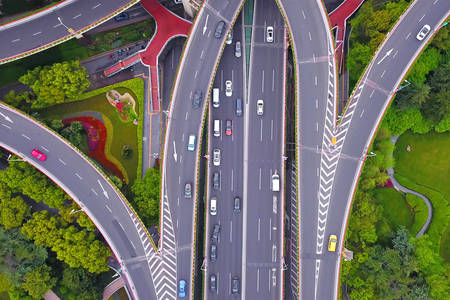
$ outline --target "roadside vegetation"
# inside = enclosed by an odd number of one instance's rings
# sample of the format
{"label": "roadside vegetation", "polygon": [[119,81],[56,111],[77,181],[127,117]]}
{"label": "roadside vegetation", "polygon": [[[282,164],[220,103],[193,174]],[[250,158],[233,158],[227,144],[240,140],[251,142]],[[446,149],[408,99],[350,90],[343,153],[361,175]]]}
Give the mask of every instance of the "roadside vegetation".
{"label": "roadside vegetation", "polygon": [[[2,0],[1,2],[0,9],[5,17],[11,15],[20,14],[17,18],[21,18],[26,16],[40,11],[50,6],[52,6],[63,0],[35,0],[31,1],[23,0]],[[19,13],[25,12],[22,14]]]}

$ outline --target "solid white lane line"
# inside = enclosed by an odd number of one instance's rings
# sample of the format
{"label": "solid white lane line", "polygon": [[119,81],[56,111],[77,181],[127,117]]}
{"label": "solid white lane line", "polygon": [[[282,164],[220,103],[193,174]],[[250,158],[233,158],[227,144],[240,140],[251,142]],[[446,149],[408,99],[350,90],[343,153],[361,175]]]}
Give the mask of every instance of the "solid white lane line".
{"label": "solid white lane line", "polygon": [[211,29],[208,34],[208,38],[209,38],[211,34]]}
{"label": "solid white lane line", "polygon": [[75,16],[71,19],[75,19],[81,16],[83,14],[79,14]]}
{"label": "solid white lane line", "polygon": [[195,73],[194,78],[197,78],[198,73],[198,69]]}
{"label": "solid white lane line", "polygon": [[259,217],[258,219],[258,227],[257,238],[259,242],[260,240],[260,221],[261,221]]}
{"label": "solid white lane line", "polygon": [[259,284],[260,279],[259,268],[257,270],[257,283],[256,281],[257,288],[257,292],[259,292],[259,288],[260,282]]}
{"label": "solid white lane line", "polygon": [[29,140],[30,140],[32,139],[24,134],[20,134],[23,135],[21,136]]}
{"label": "solid white lane line", "polygon": [[91,190],[97,197],[98,195],[98,194],[92,187]]}
{"label": "solid white lane line", "polygon": [[18,39],[13,40],[10,42],[14,43],[20,41],[19,37]]}
{"label": "solid white lane line", "polygon": [[418,22],[423,21],[421,20],[425,17],[425,13],[419,20]]}
{"label": "solid white lane line", "polygon": [[260,167],[259,172],[259,190],[261,190],[261,181],[262,177],[261,179],[262,175],[262,171]]}
{"label": "solid white lane line", "polygon": [[76,176],[81,180],[82,180],[82,177],[77,173],[75,173]]}
{"label": "solid white lane line", "polygon": [[102,5],[102,3],[100,3],[96,5],[91,8],[94,9]]}
{"label": "solid white lane line", "polygon": [[177,205],[178,207],[180,202],[179,201],[179,196],[177,199]]}
{"label": "solid white lane line", "polygon": [[316,109],[318,109],[318,99],[316,99]]}
{"label": "solid white lane line", "polygon": [[232,223],[232,219],[230,222],[230,242],[232,242],[232,230],[233,228]]}
{"label": "solid white lane line", "polygon": [[411,33],[412,32],[408,33],[405,39],[406,40],[410,37]]}
{"label": "solid white lane line", "polygon": [[184,132],[182,135],[182,142],[184,142]]}
{"label": "solid white lane line", "polygon": [[260,123],[260,140],[262,143],[263,133],[263,121],[261,118]]}
{"label": "solid white lane line", "polygon": [[52,27],[55,28],[56,28],[63,25],[60,23],[57,24]]}
{"label": "solid white lane line", "polygon": [[11,127],[5,124],[0,124],[3,126],[9,129],[13,129]]}
{"label": "solid white lane line", "polygon": [[394,59],[398,53],[398,51],[397,49],[393,56]]}
{"label": "solid white lane line", "polygon": [[185,115],[185,120],[189,119],[188,118],[188,110]]}
{"label": "solid white lane line", "polygon": [[58,159],[60,162],[61,163],[64,165],[66,165],[66,161],[65,163],[62,159],[58,158]]}
{"label": "solid white lane line", "polygon": [[223,91],[223,86],[224,82],[223,77],[223,73],[224,73],[222,69],[220,73],[221,77],[221,81],[220,79],[221,85],[221,86],[220,90]]}
{"label": "solid white lane line", "polygon": [[440,0],[436,0],[433,2],[433,6],[434,5]]}
{"label": "solid white lane line", "polygon": [[306,18],[305,14],[303,10],[301,10],[302,15],[305,20]]}
{"label": "solid white lane line", "polygon": [[312,40],[312,37],[310,31],[309,33],[308,31],[309,39]]}
{"label": "solid white lane line", "polygon": [[219,170],[220,178],[219,190],[221,191],[221,186],[222,172],[223,171]]}
{"label": "solid white lane line", "polygon": [[234,82],[234,70],[231,70],[231,81]]}
{"label": "solid white lane line", "polygon": [[319,126],[317,121],[316,124],[316,130],[318,133]]}
{"label": "solid white lane line", "polygon": [[317,176],[319,176],[319,168],[317,168]]}
{"label": "solid white lane line", "polygon": [[262,86],[261,91],[264,92],[264,75],[265,73],[263,69],[262,72]]}
{"label": "solid white lane line", "polygon": [[381,77],[382,79],[385,74],[386,70],[384,70],[381,75]]}
{"label": "solid white lane line", "polygon": [[136,250],[136,248],[133,242],[130,240],[130,244],[131,243],[133,248]]}
{"label": "solid white lane line", "polygon": [[315,86],[317,86],[318,82],[317,76],[315,76]]}
{"label": "solid white lane line", "polygon": [[234,183],[233,185],[234,181],[234,169],[231,169],[231,191],[234,191]]}
{"label": "solid white lane line", "polygon": [[105,203],[105,206],[110,213],[112,213],[112,212],[111,208],[107,205]]}
{"label": "solid white lane line", "polygon": [[369,97],[369,98],[373,98],[372,97],[374,93],[375,89],[373,89]]}
{"label": "solid white lane line", "polygon": [[272,226],[271,222],[271,218],[269,218],[269,240],[271,240]]}
{"label": "solid white lane line", "polygon": [[361,113],[360,117],[361,119],[364,113],[364,109]]}
{"label": "solid white lane line", "polygon": [[42,33],[41,31],[37,32],[32,35],[34,36],[38,35]]}
{"label": "solid white lane line", "polygon": [[273,140],[273,125],[274,123],[272,119],[271,121],[271,135],[270,133],[271,137],[270,139],[271,139],[272,142]]}
{"label": "solid white lane line", "polygon": [[204,50],[202,50],[200,57],[201,58],[203,58],[204,52]]}
{"label": "solid white lane line", "polygon": [[180,175],[178,179],[180,180],[178,180],[180,185],[181,183],[181,177]]}
{"label": "solid white lane line", "polygon": [[45,150],[46,152],[50,152],[45,146],[41,146],[41,148]]}

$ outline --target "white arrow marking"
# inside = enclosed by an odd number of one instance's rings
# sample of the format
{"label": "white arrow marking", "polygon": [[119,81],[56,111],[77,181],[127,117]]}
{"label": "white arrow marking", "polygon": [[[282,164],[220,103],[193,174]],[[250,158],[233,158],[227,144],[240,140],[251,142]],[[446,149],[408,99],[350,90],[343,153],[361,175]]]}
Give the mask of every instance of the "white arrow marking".
{"label": "white arrow marking", "polygon": [[0,112],[0,115],[5,118],[8,122],[13,123],[13,121],[6,115]]}
{"label": "white arrow marking", "polygon": [[207,29],[207,24],[209,16],[210,15],[207,15],[204,27],[203,28],[203,35],[204,35]]}
{"label": "white arrow marking", "polygon": [[108,193],[106,191],[99,180],[97,180],[100,186],[103,191],[104,196],[109,199]]}
{"label": "white arrow marking", "polygon": [[389,51],[387,51],[383,58],[379,61],[378,62],[377,64],[379,64],[387,57],[392,53],[393,49],[392,47]]}
{"label": "white arrow marking", "polygon": [[173,156],[176,163],[177,161],[177,157],[176,146],[175,141],[173,141],[174,151]]}

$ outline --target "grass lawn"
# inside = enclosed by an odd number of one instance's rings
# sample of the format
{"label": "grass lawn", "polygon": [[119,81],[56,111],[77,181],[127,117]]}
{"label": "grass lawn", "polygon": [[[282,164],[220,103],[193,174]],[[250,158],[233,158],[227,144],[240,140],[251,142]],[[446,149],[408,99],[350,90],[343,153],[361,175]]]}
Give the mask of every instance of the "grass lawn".
{"label": "grass lawn", "polygon": [[[115,163],[120,169],[125,171],[129,183],[133,183],[136,178],[138,166],[141,164],[140,152],[138,148],[138,125],[133,124],[132,122],[126,123],[121,120],[117,111],[107,100],[105,96],[105,91],[100,94],[94,95],[84,100],[80,101],[61,104],[50,107],[40,112],[43,117],[48,119],[55,118],[66,118],[76,113],[93,111],[101,113],[107,130],[107,139],[105,151],[108,159]],[[139,100],[134,93],[130,89],[122,87],[114,87],[120,94],[129,93],[133,96],[136,101],[136,111],[138,116],[142,116],[142,107],[138,104],[144,100]],[[133,153],[131,157],[127,159],[122,157],[122,146],[129,145]],[[136,79],[142,83],[141,79]]]}
{"label": "grass lawn", "polygon": [[393,188],[378,188],[374,190],[374,194],[377,204],[383,208],[383,210],[381,218],[377,225],[377,230],[380,237],[383,241],[389,240],[390,236],[389,235],[397,230],[399,226],[405,226],[409,230],[411,230],[414,218],[413,214],[407,204],[404,194],[398,192]]}
{"label": "grass lawn", "polygon": [[[429,197],[432,202],[435,211],[432,222],[433,224],[435,217],[440,216],[438,232],[444,231],[441,241],[441,255],[448,263],[450,260],[450,230],[448,230],[449,203],[450,197],[450,132],[440,133],[431,132],[423,135],[407,132],[400,137],[396,145],[394,152],[394,157],[396,162],[395,169],[396,173],[425,191],[425,192],[418,191]],[[411,152],[405,151],[408,145],[411,147]],[[406,186],[414,190],[414,187],[406,185]],[[445,225],[440,223],[446,220]],[[434,199],[442,199],[438,202]],[[436,212],[438,209],[443,211]],[[441,228],[442,226],[446,229]]]}
{"label": "grass lawn", "polygon": [[425,223],[427,219],[428,215],[428,209],[423,199],[415,195],[411,194],[406,194],[406,200],[409,206],[413,209],[414,213],[414,222],[411,229],[410,230],[411,235],[414,236],[418,233]]}

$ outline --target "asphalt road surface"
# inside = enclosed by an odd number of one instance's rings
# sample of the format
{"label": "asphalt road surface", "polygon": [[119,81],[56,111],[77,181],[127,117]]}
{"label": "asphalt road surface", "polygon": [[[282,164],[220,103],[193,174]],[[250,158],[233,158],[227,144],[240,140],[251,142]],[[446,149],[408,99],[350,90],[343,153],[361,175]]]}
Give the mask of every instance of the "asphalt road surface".
{"label": "asphalt road surface", "polygon": [[[326,253],[326,256],[320,259],[318,287],[315,299],[328,299],[337,298],[339,267],[343,240],[352,198],[363,162],[366,156],[367,150],[374,136],[377,127],[390,101],[406,72],[437,28],[449,16],[450,2],[442,0],[417,0],[396,26],[375,56],[357,87],[336,133],[337,141],[332,156],[338,161],[336,169],[330,171],[334,179],[326,224],[326,235],[335,234],[338,238],[338,247],[336,253]],[[431,26],[432,31],[422,42],[416,39],[417,34],[426,23]]]}
{"label": "asphalt road surface", "polygon": [[[0,43],[0,64],[4,60],[43,46],[69,35],[68,28],[72,28],[75,32],[86,27],[111,14],[132,1],[130,0],[97,0],[93,1],[89,0],[77,0],[61,7],[56,10],[25,22],[20,22],[5,26],[0,26],[0,39],[3,43]],[[58,17],[61,18],[63,25],[59,22]]]}
{"label": "asphalt road surface", "polygon": [[[108,243],[122,267],[122,274],[127,282],[129,290],[135,299],[156,299],[149,265],[152,260],[149,257],[156,253],[147,235],[133,213],[124,202],[122,198],[105,178],[101,175],[97,169],[75,150],[60,138],[28,118],[0,104],[0,146],[19,155],[53,180],[69,194],[83,209],[93,221]],[[35,147],[47,156],[47,160],[42,162],[34,158],[30,153]]]}
{"label": "asphalt road surface", "polygon": [[327,189],[330,182],[321,182],[320,175],[327,168],[321,166],[321,158],[323,154],[323,143],[330,139],[330,131],[334,127],[335,111],[334,107],[336,91],[335,64],[331,34],[326,13],[321,1],[312,1],[300,2],[280,0],[280,4],[285,13],[291,33],[295,64],[297,96],[298,164],[297,174],[299,210],[299,271],[298,278],[294,278],[296,274],[291,274],[291,280],[299,283],[299,292],[301,299],[315,299],[318,283],[316,277],[316,261],[323,259],[327,259],[328,253],[316,251],[318,243],[323,245],[325,238],[322,221],[322,207],[319,207],[319,191],[323,188]]}
{"label": "asphalt road surface", "polygon": [[[207,199],[216,197],[218,202],[217,207],[218,211],[216,216],[211,216],[207,211],[206,233],[206,248],[207,257],[205,257],[206,266],[205,299],[228,299],[232,297],[231,282],[233,277],[238,277],[241,281],[242,219],[242,210],[238,212],[233,211],[233,199],[239,196],[242,205],[243,185],[243,141],[244,135],[243,116],[236,116],[236,98],[244,99],[244,51],[239,58],[235,56],[236,41],[240,41],[242,50],[243,35],[242,18],[238,18],[233,29],[233,39],[231,44],[226,44],[216,75],[213,87],[220,89],[220,108],[213,108],[211,102],[209,106],[210,115],[209,122],[210,133],[209,144],[208,194]],[[211,242],[217,246],[217,262],[210,262],[211,233],[215,224],[219,224],[221,228],[219,242]],[[212,158],[213,149],[221,149],[221,159],[220,166],[214,166]],[[220,186],[218,190],[213,188],[213,172],[220,172]],[[217,278],[217,291],[211,291],[209,279],[213,273]],[[232,96],[228,97],[225,93],[225,83],[228,79],[232,81]],[[220,120],[220,136],[213,136],[214,120]],[[232,133],[229,137],[225,132],[227,119],[232,122]]]}
{"label": "asphalt road surface", "polygon": [[[282,256],[283,246],[283,205],[284,167],[283,163],[284,147],[285,68],[287,48],[286,43],[286,29],[283,19],[275,1],[261,0],[255,0],[248,90],[249,92],[244,111],[245,115],[244,148],[243,244],[242,253],[242,299],[281,299],[283,286]],[[272,177],[275,173],[280,176],[280,192],[272,191]],[[264,103],[263,115],[257,115],[257,99],[262,99]],[[273,26],[273,42],[267,42],[267,30],[269,26]]]}
{"label": "asphalt road surface", "polygon": [[[166,229],[173,227],[175,238],[175,244],[166,246],[176,253],[176,276],[177,282],[182,279],[187,281],[187,296],[192,296],[193,252],[195,210],[197,201],[201,201],[203,197],[198,197],[196,192],[197,176],[197,160],[201,159],[198,154],[201,128],[206,105],[205,104],[209,89],[212,84],[215,68],[218,63],[227,32],[241,5],[241,1],[210,0],[205,2],[200,10],[181,59],[180,69],[174,87],[169,115],[169,121],[166,133],[163,163],[162,219],[161,226],[162,233],[161,240],[169,238],[170,234],[165,234]],[[193,96],[196,91],[202,92],[203,98],[200,108],[194,109],[192,104]],[[184,185],[189,182],[193,183],[193,198],[187,200],[184,196]],[[214,38],[215,29],[219,21],[225,21],[225,27],[221,38]],[[195,151],[187,151],[187,145],[189,135],[196,136]],[[173,280],[169,276],[167,280]]]}

